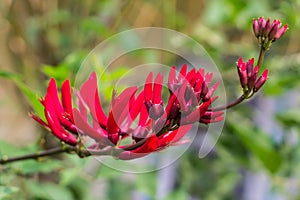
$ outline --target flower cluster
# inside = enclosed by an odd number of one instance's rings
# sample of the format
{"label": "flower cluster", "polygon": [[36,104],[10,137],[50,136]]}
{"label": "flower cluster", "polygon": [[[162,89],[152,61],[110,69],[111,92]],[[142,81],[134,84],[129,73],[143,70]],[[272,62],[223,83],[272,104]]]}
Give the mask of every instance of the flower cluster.
{"label": "flower cluster", "polygon": [[[261,17],[253,20],[253,31],[259,42],[261,48],[257,64],[254,66],[254,57],[245,62],[240,58],[237,63],[237,69],[243,93],[239,98],[228,104],[212,108],[212,104],[218,97],[213,95],[219,83],[211,85],[213,73],[205,73],[204,69],[188,69],[187,65],[183,65],[178,73],[175,67],[171,68],[166,86],[168,97],[163,97],[164,76],[160,73],[156,74],[149,73],[142,88],[134,87],[128,87],[118,95],[114,92],[106,115],[100,101],[96,74],[92,73],[89,78],[78,91],[72,93],[69,79],[62,83],[60,96],[55,80],[51,79],[48,86],[47,93],[41,100],[44,109],[45,121],[33,113],[32,118],[48,129],[59,139],[77,151],[79,156],[86,156],[86,153],[80,154],[83,144],[87,144],[86,140],[92,141],[87,146],[84,152],[96,152],[99,156],[103,152],[107,155],[111,155],[120,159],[132,159],[144,156],[163,149],[169,146],[182,143],[182,139],[190,129],[194,123],[201,123],[206,124],[223,121],[223,110],[230,108],[253,96],[265,83],[268,77],[268,69],[264,70],[262,74],[258,76],[267,49],[287,31],[287,24],[282,27],[279,20],[270,21]],[[76,106],[73,108],[73,94],[76,99]]]}
{"label": "flower cluster", "polygon": [[[112,155],[120,159],[132,159],[146,155],[152,152],[161,150],[171,145],[175,145],[180,143],[180,139],[189,131],[192,125],[196,122],[207,124],[214,122],[218,122],[223,120],[222,111],[210,111],[209,108],[213,102],[218,98],[212,95],[219,85],[217,83],[210,87],[210,83],[212,79],[212,73],[206,73],[203,69],[187,71],[187,64],[183,66],[178,74],[173,66],[169,73],[167,86],[169,93],[168,101],[164,101],[162,96],[164,75],[158,73],[154,79],[153,73],[149,73],[143,88],[140,92],[137,87],[128,87],[118,95],[114,91],[108,114],[106,115],[101,105],[100,98],[98,92],[97,77],[95,73],[92,73],[89,78],[82,86],[80,91],[75,92],[77,99],[77,109],[72,106],[72,95],[69,81],[66,79],[61,88],[61,98],[59,98],[57,86],[55,80],[51,79],[45,96],[41,101],[44,107],[46,121],[44,121],[36,115],[31,115],[35,120],[48,129],[60,140],[72,146],[82,145],[83,139],[87,137],[93,140],[93,143],[87,147],[87,150],[95,151],[110,148]],[[128,145],[123,142],[125,138],[131,141]]]}
{"label": "flower cluster", "polygon": [[266,21],[266,19],[262,17],[261,17],[257,19],[253,19],[253,23],[252,23],[255,36],[258,38],[259,42],[260,45],[267,49],[271,46],[271,44],[283,36],[283,34],[287,31],[288,27],[288,25],[287,24],[282,27],[281,28],[281,24],[280,20],[276,20],[276,18],[271,24],[271,21],[269,17]]}
{"label": "flower cluster", "polygon": [[240,58],[237,63],[237,67],[238,73],[240,80],[240,82],[246,96],[251,95],[255,92],[256,92],[263,86],[267,79],[268,75],[268,69],[265,69],[261,76],[258,79],[258,75],[259,67],[257,64],[254,68],[254,58],[250,59],[245,63],[246,62],[243,62],[242,58]]}

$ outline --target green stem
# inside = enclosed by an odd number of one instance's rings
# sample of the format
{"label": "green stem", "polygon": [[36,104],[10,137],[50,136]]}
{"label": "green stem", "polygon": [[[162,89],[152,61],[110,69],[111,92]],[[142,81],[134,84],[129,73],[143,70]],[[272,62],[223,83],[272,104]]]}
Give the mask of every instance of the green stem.
{"label": "green stem", "polygon": [[257,66],[260,68],[262,65],[264,58],[266,50],[265,49],[263,46],[261,46],[259,56],[259,58],[257,62]]}

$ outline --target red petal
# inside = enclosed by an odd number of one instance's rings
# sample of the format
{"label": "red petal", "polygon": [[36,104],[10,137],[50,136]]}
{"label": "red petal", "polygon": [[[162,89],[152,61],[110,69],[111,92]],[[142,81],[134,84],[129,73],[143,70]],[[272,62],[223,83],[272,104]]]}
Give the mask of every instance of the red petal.
{"label": "red petal", "polygon": [[153,135],[149,137],[144,144],[136,149],[132,150],[133,153],[150,153],[156,151],[158,147],[158,138],[155,136],[157,135]]}
{"label": "red petal", "polygon": [[71,81],[68,80],[64,81],[61,88],[61,92],[62,104],[64,109],[70,116],[71,120],[73,120],[72,107],[72,98],[71,93],[70,82]]}
{"label": "red petal", "polygon": [[119,129],[122,124],[125,120],[126,115],[128,117],[130,113],[129,104],[130,99],[137,89],[137,87],[130,87],[126,89],[118,96],[113,98],[112,103],[110,111],[108,118],[107,125],[108,137],[113,140],[111,141],[115,144],[117,143],[118,137],[117,137]]}
{"label": "red petal", "polygon": [[71,134],[65,131],[62,127],[57,116],[51,100],[51,97],[47,94],[44,101],[45,107],[45,116],[47,120],[49,128],[51,129],[53,134],[58,138],[63,141],[71,145],[76,145],[77,143],[77,139]]}
{"label": "red petal", "polygon": [[102,127],[106,127],[107,121],[107,117],[104,112],[102,108],[100,99],[98,94],[98,90],[96,90],[95,99],[95,113],[97,117],[98,122]]}
{"label": "red petal", "polygon": [[187,66],[187,64],[184,64],[181,69],[180,72],[180,73],[184,78],[186,76]]}
{"label": "red petal", "polygon": [[191,124],[189,125],[182,126],[176,130],[168,132],[168,133],[163,135],[159,137],[159,148],[164,148],[169,145],[171,145],[176,142],[177,142],[184,137],[187,133],[192,127],[193,125]]}
{"label": "red petal", "polygon": [[158,73],[155,79],[153,93],[153,103],[156,104],[160,104],[162,100],[162,89],[163,79],[163,75],[160,73]]}
{"label": "red petal", "polygon": [[143,126],[143,128],[146,124],[147,120],[149,117],[147,109],[145,105],[142,105],[140,112],[140,116],[138,124],[139,126]]}
{"label": "red petal", "polygon": [[144,88],[145,101],[148,102],[152,102],[153,93],[152,88],[152,84],[153,74],[154,73],[150,72],[147,77],[146,80]]}
{"label": "red petal", "polygon": [[58,97],[58,93],[56,83],[54,79],[52,77],[49,83],[46,96],[49,98],[48,100],[49,102],[51,98],[51,103],[53,104],[53,107],[60,122],[65,128],[73,133],[77,133],[76,127],[75,127],[73,123],[69,121],[66,117],[66,115],[61,103]]}
{"label": "red petal", "polygon": [[107,145],[111,145],[111,144],[107,138],[107,134],[106,131],[100,128],[96,130],[97,129],[92,128],[82,117],[81,114],[77,109],[73,109],[74,119],[77,126],[82,132],[98,142],[103,146]]}
{"label": "red petal", "polygon": [[[168,80],[168,84],[169,90],[173,89],[172,86],[172,84],[176,82],[176,70],[175,66],[173,66],[170,71],[169,73]],[[174,92],[173,90],[172,92]]]}
{"label": "red petal", "polygon": [[41,119],[38,115],[34,114],[29,113],[31,114],[28,115],[37,122],[43,126],[47,128],[49,128],[48,124]]}
{"label": "red petal", "polygon": [[216,82],[211,88],[205,96],[203,100],[204,101],[206,101],[211,98],[213,94],[217,88],[219,86],[220,82]]}
{"label": "red petal", "polygon": [[47,93],[48,98],[51,98],[53,105],[53,106],[55,109],[57,115],[59,116],[64,114],[64,110],[58,97],[58,92],[55,79],[51,78],[48,86]]}
{"label": "red petal", "polygon": [[134,94],[130,100],[129,106],[130,112],[130,117],[128,117],[128,126],[130,126],[132,122],[136,119],[137,115],[141,112],[141,108],[144,104],[144,91],[141,91],[139,95],[135,98]]}
{"label": "red petal", "polygon": [[180,125],[181,123],[181,125],[192,124],[199,121],[203,115],[204,115],[211,103],[210,99],[209,101],[207,101],[202,104],[190,114],[182,118]]}

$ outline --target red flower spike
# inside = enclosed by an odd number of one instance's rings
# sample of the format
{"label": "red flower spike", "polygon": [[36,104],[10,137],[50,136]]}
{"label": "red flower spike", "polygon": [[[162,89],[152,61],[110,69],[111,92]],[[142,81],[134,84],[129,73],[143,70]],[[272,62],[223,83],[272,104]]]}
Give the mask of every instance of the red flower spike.
{"label": "red flower spike", "polygon": [[[210,88],[210,83],[212,80],[212,73],[205,74],[204,69],[195,70],[195,69],[188,70],[187,65],[183,65],[176,76],[176,68],[172,67],[168,76],[169,97],[167,102],[163,102],[162,93],[163,75],[159,72],[154,79],[153,73],[148,74],[143,90],[137,94],[137,87],[130,87],[126,89],[118,95],[114,92],[110,105],[108,117],[103,110],[98,93],[97,77],[95,73],[92,73],[89,78],[82,86],[79,92],[75,92],[77,99],[77,108],[73,109],[70,83],[68,80],[64,82],[61,88],[61,101],[59,98],[56,84],[54,79],[50,80],[46,96],[40,101],[44,106],[46,122],[42,121],[38,116],[32,114],[32,118],[45,127],[51,130],[56,137],[70,145],[77,145],[77,132],[96,141],[90,147],[95,148],[100,150],[107,147],[113,148],[112,155],[121,159],[132,159],[148,155],[150,153],[159,151],[169,146],[182,143],[180,139],[185,136],[191,127],[195,122],[206,123],[211,123],[223,120],[223,112],[215,112],[208,109],[213,101],[218,97],[212,95],[220,83],[216,83]],[[121,141],[127,137],[131,137],[132,143],[124,146],[120,146]],[[264,72],[260,79],[256,81],[254,85],[258,87],[264,80],[265,74]],[[246,65],[240,58],[238,65],[242,65],[241,69],[247,72]],[[257,79],[253,76],[257,72],[256,67],[251,78]],[[248,64],[251,71],[251,59]],[[137,125],[132,122],[138,121]],[[166,103],[166,108],[162,107]]]}
{"label": "red flower spike", "polygon": [[[253,68],[254,59],[253,58],[248,60],[247,63],[244,63],[242,59],[243,58],[240,58],[237,63],[238,72],[240,80],[241,85],[244,90],[245,88],[245,91],[251,91],[256,92],[264,84],[267,79],[267,73],[269,72],[265,71],[263,74],[257,81],[257,79],[259,68],[260,67],[256,66]],[[247,70],[247,74],[246,76],[246,72]],[[251,93],[247,93],[248,95]],[[245,69],[246,67],[246,71]]]}
{"label": "red flower spike", "polygon": [[271,44],[277,40],[282,37],[287,30],[288,29],[288,25],[287,24],[282,27],[281,28],[281,23],[280,21],[275,19],[271,24],[270,19],[269,17],[266,21],[263,17],[261,17],[257,20],[258,19],[253,19],[252,28],[253,26],[253,31],[256,37],[257,37],[260,44],[260,45],[264,47],[264,49],[268,49],[271,45]]}

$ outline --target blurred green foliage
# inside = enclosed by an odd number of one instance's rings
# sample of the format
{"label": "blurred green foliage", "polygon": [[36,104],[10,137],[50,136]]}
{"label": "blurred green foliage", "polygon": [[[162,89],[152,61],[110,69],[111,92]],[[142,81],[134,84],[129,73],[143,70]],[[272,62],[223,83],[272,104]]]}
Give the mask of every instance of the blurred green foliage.
{"label": "blurred green foliage", "polygon": [[[0,1],[1,15],[10,25],[9,39],[22,38],[26,46],[26,51],[19,50],[17,45],[11,47],[11,56],[14,60],[13,73],[4,70],[0,70],[0,77],[12,79],[19,90],[24,94],[31,106],[42,117],[44,112],[37,98],[44,94],[49,77],[57,78],[59,86],[64,79],[69,78],[73,83],[80,66],[90,50],[100,42],[118,32],[132,28],[148,26],[157,26],[171,28],[187,34],[204,46],[222,72],[229,101],[241,93],[235,67],[236,60],[241,56],[245,59],[257,57],[258,51],[256,40],[252,34],[251,25],[252,18],[262,16],[281,19],[283,23],[288,23],[290,29],[282,39],[274,43],[267,55],[264,67],[270,69],[270,77],[263,90],[265,96],[260,98],[280,99],[290,92],[296,92],[294,98],[299,99],[296,91],[300,84],[299,57],[300,40],[298,35],[300,28],[300,0],[282,0],[278,1],[264,0],[247,1],[243,0],[179,1],[122,1],[118,0],[108,1],[44,1],[45,3],[34,3],[35,1],[23,0],[25,1]],[[300,178],[299,168],[300,164],[299,125],[300,113],[298,100],[293,106],[285,105],[274,113],[275,117],[283,131],[280,141],[274,139],[274,133],[267,133],[254,123],[255,99],[252,103],[245,103],[227,113],[226,125],[217,144],[211,153],[203,159],[198,159],[198,149],[190,149],[179,159],[174,182],[172,190],[164,199],[241,199],[240,188],[243,188],[244,171],[263,172],[270,177],[271,192],[279,193],[292,199],[300,199],[299,192],[292,195],[285,189],[291,180]],[[92,158],[81,159],[72,154],[53,158],[46,158],[39,161],[27,161],[0,167],[0,199],[34,199],[38,200],[71,199],[133,199],[134,192],[144,199],[157,199],[157,191],[160,178],[156,172],[136,175],[118,172],[103,165],[96,166],[92,175],[83,170],[92,166]],[[117,67],[103,75],[101,94],[107,103],[110,100],[113,88],[111,84],[128,71],[130,66]],[[0,142],[0,156],[12,156],[43,149],[38,143],[24,149],[2,142]],[[149,51],[134,54],[135,59],[125,62],[134,64],[139,61],[159,61],[164,58],[171,67],[177,59],[169,56],[161,59],[161,55]],[[133,37],[128,43],[136,42]]]}

